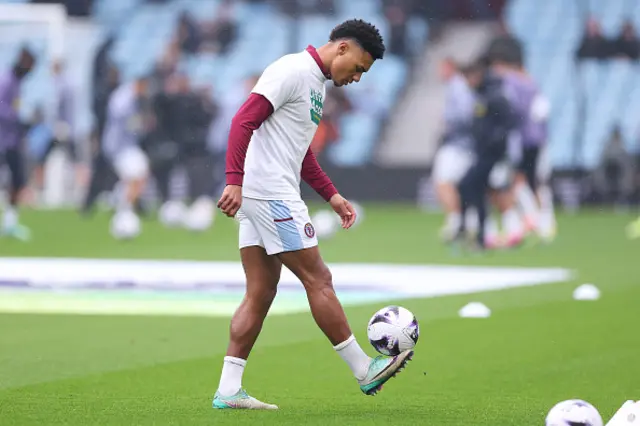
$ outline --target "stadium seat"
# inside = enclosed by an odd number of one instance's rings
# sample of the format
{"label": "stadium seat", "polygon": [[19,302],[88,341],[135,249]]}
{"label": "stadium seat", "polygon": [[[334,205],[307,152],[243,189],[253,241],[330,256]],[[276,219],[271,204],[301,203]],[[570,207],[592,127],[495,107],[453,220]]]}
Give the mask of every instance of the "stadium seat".
{"label": "stadium seat", "polygon": [[338,166],[349,167],[366,165],[371,158],[373,153],[373,149],[377,134],[380,128],[380,124],[373,115],[362,112],[357,112],[343,117],[340,124],[341,134],[339,142],[327,148],[328,155],[332,162]]}
{"label": "stadium seat", "polygon": [[[529,69],[553,104],[549,140],[554,165],[561,167],[582,167],[593,168],[598,163],[600,155],[614,125],[620,124],[626,144],[633,146],[638,134],[640,121],[632,111],[640,106],[640,92],[637,88],[638,66],[624,62],[613,61],[606,63],[588,60],[576,67],[574,56],[580,44],[584,29],[584,19],[589,15],[596,16],[606,37],[616,37],[622,25],[629,16],[640,29],[640,3],[613,0],[605,2],[560,2],[553,0],[534,2],[526,0],[513,0],[507,7],[505,19],[510,29],[525,42]],[[584,121],[584,127],[581,132],[579,127]]]}

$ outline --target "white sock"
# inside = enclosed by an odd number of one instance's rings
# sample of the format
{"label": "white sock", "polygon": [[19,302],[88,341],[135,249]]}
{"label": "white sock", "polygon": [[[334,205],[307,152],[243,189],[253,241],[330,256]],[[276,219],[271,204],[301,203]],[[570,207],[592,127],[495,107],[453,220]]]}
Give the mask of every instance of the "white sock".
{"label": "white sock", "polygon": [[13,228],[18,225],[18,214],[16,209],[12,206],[7,206],[4,212],[3,217],[2,224],[2,228],[6,230]]}
{"label": "white sock", "polygon": [[229,356],[225,356],[218,390],[219,394],[223,396],[231,396],[236,394],[242,387],[242,377],[247,360]]}
{"label": "white sock", "polygon": [[461,214],[458,212],[454,212],[447,215],[446,224],[447,229],[455,230],[456,232],[459,228],[461,223]]}
{"label": "white sock", "polygon": [[527,184],[519,184],[516,189],[515,193],[518,201],[526,218],[535,222],[538,218],[539,212],[537,201],[533,192]]}
{"label": "white sock", "polygon": [[499,237],[499,231],[496,220],[493,216],[489,216],[491,217],[488,217],[485,223],[485,238],[488,240],[492,240],[496,241]]}
{"label": "white sock", "polygon": [[555,225],[555,216],[553,198],[552,192],[548,186],[541,186],[538,191],[539,193],[541,208],[540,217],[541,215],[540,226],[540,231],[545,234],[550,232]]}
{"label": "white sock", "polygon": [[546,185],[544,186],[540,186],[538,190],[539,195],[540,199],[541,210],[545,212],[551,213],[552,217],[554,214],[554,208],[553,195],[551,189]]}
{"label": "white sock", "polygon": [[466,231],[470,234],[477,234],[479,227],[479,220],[476,208],[469,208],[466,213],[465,216]]}
{"label": "white sock", "polygon": [[337,352],[349,366],[355,376],[359,381],[366,377],[371,358],[365,354],[352,334],[347,340],[333,347]]}
{"label": "white sock", "polygon": [[509,236],[519,235],[523,235],[523,228],[521,219],[517,211],[513,207],[502,214],[502,224],[504,232]]}

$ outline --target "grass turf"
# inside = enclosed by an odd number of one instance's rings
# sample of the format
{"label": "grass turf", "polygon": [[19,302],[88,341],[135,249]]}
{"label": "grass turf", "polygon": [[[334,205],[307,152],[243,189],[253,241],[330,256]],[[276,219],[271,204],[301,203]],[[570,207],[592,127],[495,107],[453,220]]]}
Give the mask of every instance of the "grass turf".
{"label": "grass turf", "polygon": [[[638,243],[624,239],[624,226],[631,218],[598,211],[560,219],[561,236],[552,246],[539,246],[478,257],[456,258],[434,241],[439,219],[404,207],[369,207],[364,225],[321,244],[327,261],[480,264],[514,266],[563,266],[577,271],[576,282],[444,298],[397,301],[420,317],[421,335],[413,362],[376,397],[365,397],[308,314],[268,318],[264,331],[248,364],[244,385],[255,396],[281,405],[276,413],[213,411],[210,406],[226,345],[228,320],[208,318],[0,315],[0,424],[243,424],[364,424],[377,423],[447,425],[542,425],[546,411],[559,400],[581,397],[597,405],[606,421],[625,399],[638,399],[636,380],[640,373],[636,360],[640,345],[637,336],[640,264],[637,260]],[[60,256],[237,260],[235,226],[221,218],[214,230],[201,236],[163,229],[153,222],[146,223],[141,239],[126,243],[112,241],[107,235],[107,217],[100,215],[89,221],[80,221],[70,212],[26,212],[23,220],[33,228],[36,239],[28,245],[0,239],[0,256]],[[493,308],[494,316],[485,320],[457,319],[456,310],[470,300],[480,300]],[[366,347],[365,323],[378,305],[349,308],[347,313],[361,343]],[[575,284],[590,281],[604,290],[599,302],[574,302],[570,296]]]}

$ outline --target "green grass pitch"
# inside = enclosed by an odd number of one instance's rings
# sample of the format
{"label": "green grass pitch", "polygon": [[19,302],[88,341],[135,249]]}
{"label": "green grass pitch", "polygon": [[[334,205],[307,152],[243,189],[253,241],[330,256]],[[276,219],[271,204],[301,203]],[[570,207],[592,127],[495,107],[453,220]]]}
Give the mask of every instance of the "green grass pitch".
{"label": "green grass pitch", "polygon": [[[640,321],[640,243],[625,239],[624,226],[633,217],[596,211],[560,217],[559,238],[550,246],[535,246],[477,257],[455,257],[435,239],[441,218],[418,212],[411,207],[367,206],[363,225],[320,244],[328,262],[378,262],[563,267],[576,271],[576,281],[477,294],[395,301],[413,311],[420,319],[421,335],[413,362],[376,397],[363,396],[350,373],[307,313],[270,317],[246,368],[244,385],[252,395],[281,406],[278,412],[214,411],[211,406],[226,346],[228,318],[42,315],[0,315],[0,425],[174,425],[301,424],[502,425],[542,425],[548,408],[562,399],[583,398],[595,404],[606,422],[626,399],[640,399],[638,380],[640,376],[638,325]],[[153,221],[146,222],[141,239],[127,243],[113,241],[108,235],[108,216],[100,214],[91,220],[80,220],[72,212],[26,212],[23,220],[33,228],[35,239],[27,244],[0,239],[0,256],[47,256],[238,260],[234,222],[218,216],[214,229],[200,236],[163,228]],[[366,322],[380,304],[347,308],[348,317],[363,348],[374,354],[366,339]],[[490,319],[458,319],[457,310],[472,299],[482,301],[494,310]],[[585,281],[598,285],[604,294],[598,302],[578,302],[571,300],[572,289]]]}

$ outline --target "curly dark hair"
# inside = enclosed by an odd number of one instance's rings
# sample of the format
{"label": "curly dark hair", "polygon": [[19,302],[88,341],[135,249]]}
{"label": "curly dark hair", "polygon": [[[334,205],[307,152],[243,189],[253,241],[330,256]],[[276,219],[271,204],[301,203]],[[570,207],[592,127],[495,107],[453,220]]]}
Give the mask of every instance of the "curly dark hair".
{"label": "curly dark hair", "polygon": [[382,59],[386,50],[383,39],[378,29],[373,25],[360,19],[352,19],[344,22],[335,27],[332,31],[329,38],[331,42],[343,39],[351,39],[355,41],[366,51],[372,56],[374,60]]}

